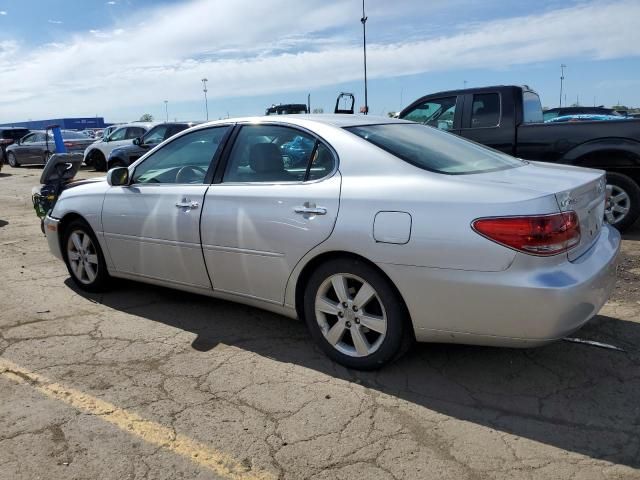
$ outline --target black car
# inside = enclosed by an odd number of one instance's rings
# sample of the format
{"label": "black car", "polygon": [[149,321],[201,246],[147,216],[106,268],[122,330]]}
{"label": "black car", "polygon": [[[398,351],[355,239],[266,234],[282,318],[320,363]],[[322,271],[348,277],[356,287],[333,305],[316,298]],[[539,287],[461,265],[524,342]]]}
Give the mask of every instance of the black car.
{"label": "black car", "polygon": [[547,121],[557,117],[573,115],[583,115],[587,114],[621,116],[618,112],[612,109],[604,107],[598,107],[581,106],[577,107],[561,107],[548,109],[543,112],[543,117],[544,121]]}
{"label": "black car", "polygon": [[6,147],[7,147],[26,135],[31,131],[27,128],[17,127],[0,127],[0,162],[5,161],[6,157]]}
{"label": "black car", "polygon": [[107,169],[128,166],[134,162],[152,148],[160,143],[176,134],[197,124],[194,122],[172,122],[157,125],[152,128],[143,136],[135,139],[133,144],[123,146],[115,149],[111,152],[107,161]]}

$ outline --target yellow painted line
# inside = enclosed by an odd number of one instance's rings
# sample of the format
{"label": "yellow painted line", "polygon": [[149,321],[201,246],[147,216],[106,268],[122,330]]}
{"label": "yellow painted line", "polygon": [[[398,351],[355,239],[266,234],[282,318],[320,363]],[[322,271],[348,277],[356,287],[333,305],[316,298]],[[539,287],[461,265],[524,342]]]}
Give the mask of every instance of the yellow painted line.
{"label": "yellow painted line", "polygon": [[0,358],[0,375],[17,383],[29,385],[48,397],[62,402],[72,407],[89,414],[94,415],[126,432],[154,445],[158,446],[184,457],[224,478],[235,480],[273,480],[275,476],[267,472],[248,472],[246,467],[229,455],[192,439],[182,434],[176,434],[173,429],[143,418],[136,414],[94,397],[83,392],[52,381],[41,375],[23,368],[3,358]]}

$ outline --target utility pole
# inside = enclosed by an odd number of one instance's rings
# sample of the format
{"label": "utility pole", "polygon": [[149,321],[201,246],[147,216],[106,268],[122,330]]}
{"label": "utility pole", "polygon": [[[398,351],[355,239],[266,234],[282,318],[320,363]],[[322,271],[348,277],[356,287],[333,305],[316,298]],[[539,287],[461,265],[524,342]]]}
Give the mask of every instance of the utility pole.
{"label": "utility pole", "polygon": [[365,14],[365,0],[362,0],[362,13],[361,22],[363,26],[363,42],[364,64],[364,94],[365,98],[364,115],[368,114],[368,103],[367,80],[367,71],[366,48],[366,24],[367,18]]}
{"label": "utility pole", "polygon": [[565,64],[561,64],[561,68],[560,87],[560,105],[558,106],[562,107],[563,83],[564,79],[564,70],[566,67],[566,65]]}
{"label": "utility pole", "polygon": [[207,122],[209,119],[208,107],[207,92],[207,88],[206,84],[208,80],[207,78],[204,78],[201,80],[203,84],[203,89],[205,102],[206,118]]}
{"label": "utility pole", "polygon": [[166,122],[170,121],[168,119],[168,100],[164,100],[165,108],[165,112]]}

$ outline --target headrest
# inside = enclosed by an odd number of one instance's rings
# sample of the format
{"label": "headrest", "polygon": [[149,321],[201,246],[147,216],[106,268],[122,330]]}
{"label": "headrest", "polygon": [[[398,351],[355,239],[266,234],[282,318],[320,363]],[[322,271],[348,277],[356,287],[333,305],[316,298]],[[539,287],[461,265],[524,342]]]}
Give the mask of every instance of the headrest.
{"label": "headrest", "polygon": [[251,147],[249,163],[252,170],[257,173],[267,173],[280,172],[284,171],[284,163],[280,149],[278,146],[272,143],[259,143]]}

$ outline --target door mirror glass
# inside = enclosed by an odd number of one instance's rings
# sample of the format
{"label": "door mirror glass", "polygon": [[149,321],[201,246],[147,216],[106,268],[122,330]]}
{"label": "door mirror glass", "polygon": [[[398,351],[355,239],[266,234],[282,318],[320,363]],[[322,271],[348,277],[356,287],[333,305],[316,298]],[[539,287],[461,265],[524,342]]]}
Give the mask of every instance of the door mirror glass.
{"label": "door mirror glass", "polygon": [[107,174],[107,181],[110,186],[123,186],[129,184],[129,172],[128,168],[124,167],[117,167],[110,170]]}

